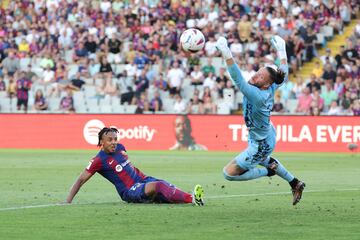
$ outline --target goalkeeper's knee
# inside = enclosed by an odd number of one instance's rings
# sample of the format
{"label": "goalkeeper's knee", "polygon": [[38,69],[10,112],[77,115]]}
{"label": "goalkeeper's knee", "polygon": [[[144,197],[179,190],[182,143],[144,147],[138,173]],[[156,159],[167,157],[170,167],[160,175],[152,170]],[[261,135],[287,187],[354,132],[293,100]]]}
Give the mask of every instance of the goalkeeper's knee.
{"label": "goalkeeper's knee", "polygon": [[223,171],[223,175],[225,179],[229,181],[234,181],[235,179],[236,181],[235,176],[229,175],[225,169],[224,167]]}

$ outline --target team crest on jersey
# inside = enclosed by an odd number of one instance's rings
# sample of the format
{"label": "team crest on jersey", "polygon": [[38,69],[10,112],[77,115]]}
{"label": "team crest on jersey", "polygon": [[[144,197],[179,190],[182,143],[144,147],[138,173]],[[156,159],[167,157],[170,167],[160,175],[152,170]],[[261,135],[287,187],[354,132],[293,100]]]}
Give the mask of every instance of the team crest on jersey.
{"label": "team crest on jersey", "polygon": [[119,164],[117,165],[116,165],[115,169],[117,172],[121,172],[123,169],[123,167]]}

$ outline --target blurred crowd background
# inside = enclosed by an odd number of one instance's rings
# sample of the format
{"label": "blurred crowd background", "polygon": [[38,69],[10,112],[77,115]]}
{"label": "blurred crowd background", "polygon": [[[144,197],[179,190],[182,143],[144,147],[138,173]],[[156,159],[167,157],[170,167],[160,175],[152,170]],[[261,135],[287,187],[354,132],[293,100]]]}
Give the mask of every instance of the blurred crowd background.
{"label": "blurred crowd background", "polygon": [[[223,61],[214,46],[218,36],[226,36],[244,76],[248,80],[263,64],[279,62],[267,39],[273,34],[278,34],[286,40],[291,80],[280,88],[276,96],[273,112],[279,114],[320,115],[360,115],[360,34],[359,3],[355,0],[316,0],[304,1],[282,0],[234,0],[230,1],[166,0],[91,1],[71,0],[35,0],[9,1],[3,0],[0,14],[0,112],[76,113],[160,113],[219,114],[241,114],[242,94],[232,85]],[[199,28],[204,34],[207,41],[203,51],[188,58],[179,49],[180,33],[188,28]],[[343,31],[353,21],[359,21],[339,49],[328,48],[326,44]],[[300,74],[305,62],[316,62],[309,77]],[[325,54],[319,54],[319,49],[326,49]]]}

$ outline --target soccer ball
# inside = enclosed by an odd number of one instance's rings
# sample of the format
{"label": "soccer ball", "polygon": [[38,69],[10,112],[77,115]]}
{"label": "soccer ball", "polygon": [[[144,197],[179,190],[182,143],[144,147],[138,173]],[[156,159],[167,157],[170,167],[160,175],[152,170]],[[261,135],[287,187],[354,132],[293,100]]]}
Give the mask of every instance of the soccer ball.
{"label": "soccer ball", "polygon": [[183,50],[187,52],[191,52],[194,53],[199,51],[204,48],[205,42],[205,38],[203,34],[200,30],[192,28],[185,30],[181,35],[180,39],[180,43]]}

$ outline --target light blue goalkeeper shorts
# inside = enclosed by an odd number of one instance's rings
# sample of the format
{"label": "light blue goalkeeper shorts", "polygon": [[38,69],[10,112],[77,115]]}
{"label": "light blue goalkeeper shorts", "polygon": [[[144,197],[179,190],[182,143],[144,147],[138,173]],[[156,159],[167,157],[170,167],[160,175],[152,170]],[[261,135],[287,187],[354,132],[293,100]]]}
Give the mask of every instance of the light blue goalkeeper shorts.
{"label": "light blue goalkeeper shorts", "polygon": [[274,128],[272,127],[269,133],[268,137],[262,140],[254,140],[249,137],[247,149],[234,158],[238,166],[245,170],[247,170],[253,168],[262,163],[270,156],[273,151],[275,147],[276,141],[276,133]]}

